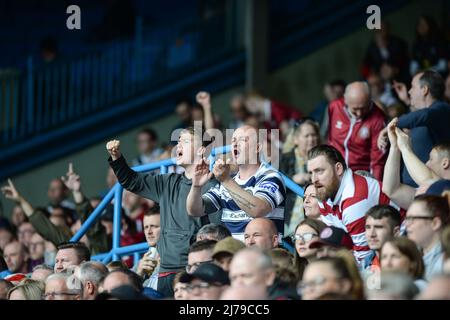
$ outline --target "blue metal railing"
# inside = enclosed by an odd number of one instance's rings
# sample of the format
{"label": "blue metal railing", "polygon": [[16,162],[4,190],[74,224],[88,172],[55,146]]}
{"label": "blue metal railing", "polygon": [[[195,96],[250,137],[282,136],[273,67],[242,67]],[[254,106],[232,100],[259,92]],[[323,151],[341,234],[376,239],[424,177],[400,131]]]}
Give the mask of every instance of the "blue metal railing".
{"label": "blue metal railing", "polygon": [[[149,248],[147,243],[145,242],[124,247],[120,247],[122,197],[123,187],[118,183],[115,184],[83,224],[79,231],[71,238],[71,241],[79,241],[100,216],[110,202],[114,199],[114,212],[113,225],[112,248],[110,252],[96,255],[91,258],[106,263],[112,260],[118,260],[120,256],[129,255],[134,254],[134,262],[137,263],[140,253],[146,252]],[[172,158],[152,163],[134,167],[132,169],[137,172],[146,172],[159,169],[161,174],[167,173],[167,168],[176,164],[175,158]],[[286,187],[302,198],[304,194],[304,190],[287,176],[280,172],[280,174],[284,180]],[[229,145],[212,149],[209,158],[211,169],[217,156],[221,154],[225,154],[230,152],[231,147]],[[288,249],[292,249],[288,243],[283,243]],[[271,164],[265,163],[264,166],[271,168]]]}

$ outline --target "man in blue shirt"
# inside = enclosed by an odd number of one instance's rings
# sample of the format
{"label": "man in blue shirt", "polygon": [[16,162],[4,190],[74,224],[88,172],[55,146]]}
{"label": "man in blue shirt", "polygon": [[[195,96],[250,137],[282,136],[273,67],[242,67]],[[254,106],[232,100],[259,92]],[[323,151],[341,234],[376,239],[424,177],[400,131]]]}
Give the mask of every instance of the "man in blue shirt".
{"label": "man in blue shirt", "polygon": [[[416,74],[413,79],[411,89],[407,93],[405,84],[394,83],[394,87],[401,100],[410,105],[413,112],[401,116],[398,121],[397,127],[401,129],[409,129],[409,133],[412,143],[413,150],[420,160],[425,163],[433,146],[446,141],[450,141],[450,105],[444,102],[444,97],[445,87],[444,80],[440,74],[434,71],[429,70]],[[378,145],[380,149],[386,150],[388,141],[387,138],[387,128],[380,132],[378,141]],[[402,183],[417,187],[404,165],[402,171]]]}

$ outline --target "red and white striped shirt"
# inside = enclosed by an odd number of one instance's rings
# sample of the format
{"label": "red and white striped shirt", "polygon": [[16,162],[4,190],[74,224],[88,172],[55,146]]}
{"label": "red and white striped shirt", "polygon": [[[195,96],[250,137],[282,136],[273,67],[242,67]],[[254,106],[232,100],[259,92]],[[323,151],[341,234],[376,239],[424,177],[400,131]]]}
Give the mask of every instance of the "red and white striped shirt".
{"label": "red and white striped shirt", "polygon": [[365,234],[365,213],[372,207],[378,204],[387,204],[399,209],[399,207],[391,201],[389,197],[383,193],[381,183],[375,179],[354,174],[351,169],[347,169],[344,174],[341,181],[340,186],[334,200],[329,199],[325,202],[319,202],[319,206],[321,214],[321,220],[328,225],[337,227],[345,230],[351,237],[353,241],[353,253],[358,263],[367,256],[370,252]]}

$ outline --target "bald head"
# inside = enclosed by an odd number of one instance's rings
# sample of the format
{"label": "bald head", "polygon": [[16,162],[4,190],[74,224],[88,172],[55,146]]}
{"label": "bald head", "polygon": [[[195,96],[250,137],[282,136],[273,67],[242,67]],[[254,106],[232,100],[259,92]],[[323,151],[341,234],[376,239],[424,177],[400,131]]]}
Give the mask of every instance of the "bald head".
{"label": "bald head", "polygon": [[263,249],[269,250],[278,247],[278,234],[277,229],[273,221],[269,219],[265,218],[255,218],[247,224],[244,234],[245,243],[247,247],[253,246],[257,246]]}
{"label": "bald head", "polygon": [[349,112],[355,117],[359,119],[363,118],[370,110],[370,104],[371,96],[369,87],[366,82],[354,82],[347,85],[344,96],[345,102]]}
{"label": "bald head", "polygon": [[231,149],[232,155],[234,162],[238,165],[259,165],[259,154],[262,148],[261,144],[259,143],[258,136],[258,130],[253,127],[249,125],[243,125],[234,131],[231,142]]}
{"label": "bald head", "polygon": [[450,275],[446,274],[434,276],[423,292],[420,294],[419,299],[424,300],[450,300]]}

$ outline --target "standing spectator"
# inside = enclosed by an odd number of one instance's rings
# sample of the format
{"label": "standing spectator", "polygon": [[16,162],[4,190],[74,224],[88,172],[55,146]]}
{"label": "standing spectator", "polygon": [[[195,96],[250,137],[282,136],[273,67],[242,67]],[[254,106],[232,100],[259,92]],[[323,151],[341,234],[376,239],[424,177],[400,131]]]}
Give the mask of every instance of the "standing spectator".
{"label": "standing spectator", "polygon": [[302,278],[304,270],[307,264],[316,259],[317,249],[313,249],[309,248],[310,242],[316,238],[318,238],[322,231],[326,228],[326,224],[319,220],[315,220],[310,218],[306,218],[306,219],[299,223],[294,232],[292,239],[295,245],[296,253],[294,263],[298,270],[300,280]]}
{"label": "standing spectator", "polygon": [[[214,165],[213,172],[209,172],[209,168],[204,159],[195,166],[195,172],[192,178],[192,186],[187,198],[186,205],[188,213],[193,216],[202,216],[216,212],[222,209],[222,220],[235,238],[243,241],[245,227],[253,218],[264,217],[271,219],[277,227],[279,233],[283,234],[284,224],[284,211],[285,189],[284,182],[279,173],[262,165],[260,159],[261,148],[262,144],[258,141],[257,130],[249,126],[244,126],[234,131],[232,139],[232,155],[234,163],[238,165],[238,172],[234,177],[230,176],[230,161],[217,160]],[[210,189],[202,197],[201,189],[213,175],[221,183]]]}
{"label": "standing spectator", "polygon": [[383,272],[388,271],[393,271],[402,272],[411,276],[414,280],[415,284],[421,292],[426,287],[426,283],[423,279],[425,268],[421,253],[414,242],[405,237],[399,237],[388,240],[383,244],[380,255],[381,269]]}
{"label": "standing spectator", "polygon": [[369,272],[375,272],[380,270],[380,252],[384,243],[394,237],[399,235],[400,231],[400,214],[396,209],[388,205],[376,205],[367,211],[365,225],[365,236],[369,247],[372,253],[366,257],[362,262],[361,266],[362,270],[368,269]]}
{"label": "standing spectator", "polygon": [[418,72],[422,70],[430,69],[430,68],[442,74],[447,74],[447,67],[445,43],[441,37],[436,21],[430,16],[422,15],[419,19],[416,28],[416,38],[412,48],[412,59],[410,63],[410,73],[412,77]]}
{"label": "standing spectator", "polygon": [[221,268],[227,272],[229,272],[230,264],[234,256],[237,252],[245,247],[244,243],[230,236],[218,242],[214,247],[212,257],[215,263],[221,267]]}
{"label": "standing spectator", "polygon": [[[310,181],[310,175],[306,169],[308,151],[320,143],[320,136],[318,124],[310,120],[305,120],[298,125],[294,132],[294,138],[295,148],[288,152],[281,155],[280,170],[298,184],[303,187]],[[303,199],[289,189],[286,196],[285,219],[286,227],[285,234],[292,234],[293,230],[298,223],[304,219],[303,204]]]}
{"label": "standing spectator", "polygon": [[443,255],[442,246],[440,240],[440,233],[449,222],[449,205],[447,199],[439,196],[422,195],[415,199],[409,208],[406,214],[406,229],[408,238],[415,242],[423,251],[423,259],[425,266],[425,279],[429,280],[435,275],[443,271]]}
{"label": "standing spectator", "polygon": [[73,211],[75,207],[74,203],[66,199],[69,195],[69,191],[61,179],[57,178],[50,181],[47,193],[49,201],[49,205],[48,205],[47,209],[51,214],[54,206],[61,206],[69,209]]}
{"label": "standing spectator", "polygon": [[165,230],[160,237],[157,246],[160,257],[160,272],[158,280],[158,291],[168,297],[173,297],[173,279],[178,271],[185,269],[190,242],[194,240],[196,232],[200,229],[202,223],[200,219],[189,216],[186,209],[186,199],[192,184],[191,179],[195,168],[194,164],[197,160],[197,157],[201,157],[209,143],[196,131],[192,127],[181,131],[177,147],[177,165],[184,167],[184,174],[173,174],[150,175],[133,171],[127,164],[125,159],[120,152],[120,142],[116,140],[107,143],[107,150],[111,156],[108,160],[123,187],[128,190],[141,196],[152,200],[160,204],[161,212],[161,230]]}
{"label": "standing spectator", "polygon": [[14,240],[15,237],[14,236],[13,232],[7,227],[4,226],[0,227],[0,252],[3,252],[6,245]]}
{"label": "standing spectator", "polygon": [[322,221],[329,225],[342,229],[350,235],[354,244],[354,254],[358,262],[366,257],[370,252],[365,236],[365,213],[373,206],[379,204],[389,204],[390,200],[381,190],[381,183],[374,179],[354,174],[351,169],[348,169],[342,155],[335,148],[325,145],[314,147],[309,153],[308,168],[312,175],[312,181],[316,188],[316,194],[319,200]]}
{"label": "standing spectator", "polygon": [[30,242],[32,237],[36,232],[32,224],[28,222],[24,222],[18,227],[17,234],[19,243],[20,242],[25,245],[25,247],[29,248]]}
{"label": "standing spectator", "polygon": [[383,170],[385,161],[385,157],[382,151],[378,149],[377,144],[378,135],[385,125],[385,116],[380,108],[372,102],[370,90],[366,82],[353,82],[348,85],[345,92],[344,99],[336,100],[329,104],[329,121],[328,142],[344,156],[347,166],[353,170],[363,170],[371,172],[375,178],[381,181],[383,174]]}
{"label": "standing spectator", "polygon": [[383,21],[380,29],[375,30],[374,39],[369,45],[366,51],[362,68],[362,74],[365,79],[372,73],[388,73],[393,75],[397,78],[407,78],[408,74],[408,50],[406,42],[398,37],[390,33],[390,29],[387,22]]}
{"label": "standing spectator", "polygon": [[158,138],[157,134],[153,129],[149,128],[145,128],[138,132],[137,139],[137,147],[139,154],[136,158],[132,160],[132,165],[135,166],[141,165],[153,162],[159,160],[159,158],[163,152],[163,150],[157,146],[158,142]]}
{"label": "standing spectator", "polygon": [[26,274],[32,270],[30,267],[28,250],[22,243],[15,241],[10,243],[5,247],[3,255],[8,267],[8,270],[12,273],[21,273]]}
{"label": "standing spectator", "polygon": [[[401,129],[409,129],[409,133],[412,143],[412,150],[422,162],[426,162],[433,146],[443,142],[450,141],[450,130],[448,130],[448,123],[450,123],[450,105],[444,102],[444,80],[437,72],[431,71],[425,71],[415,75],[412,81],[412,85],[409,91],[409,96],[405,85],[397,82],[394,86],[401,100],[412,107],[415,111],[401,116],[398,120],[397,126]],[[383,150],[387,149],[388,140],[387,131],[387,127],[380,132],[378,140],[378,147]],[[402,182],[413,187],[417,187],[410,175],[405,167],[402,168]]]}
{"label": "standing spectator", "polygon": [[191,275],[201,264],[213,262],[212,256],[214,248],[217,242],[213,240],[202,240],[192,244],[189,249],[188,259],[188,263],[186,267],[186,272]]}
{"label": "standing spectator", "polygon": [[232,97],[230,101],[231,119],[228,128],[232,129],[236,129],[244,125],[248,116],[249,116],[249,113],[245,105],[245,96],[242,94],[237,94]]}
{"label": "standing spectator", "polygon": [[264,218],[255,218],[247,224],[244,233],[244,240],[247,247],[256,246],[266,250],[270,250],[278,247],[279,243],[279,236],[275,224],[270,219]]}
{"label": "standing spectator", "polygon": [[191,99],[190,99],[186,97],[178,100],[176,103],[175,111],[179,119],[179,123],[174,127],[172,131],[176,130],[177,129],[184,129],[193,126],[192,111],[193,104],[192,103]]}
{"label": "standing spectator", "polygon": [[326,83],[324,86],[323,92],[325,99],[317,104],[314,109],[310,114],[309,117],[319,124],[320,130],[320,136],[325,138],[328,127],[328,109],[329,103],[335,100],[343,97],[346,85],[344,80],[337,79]]}

